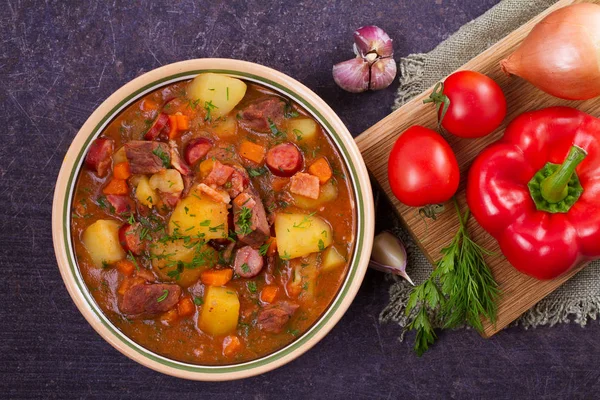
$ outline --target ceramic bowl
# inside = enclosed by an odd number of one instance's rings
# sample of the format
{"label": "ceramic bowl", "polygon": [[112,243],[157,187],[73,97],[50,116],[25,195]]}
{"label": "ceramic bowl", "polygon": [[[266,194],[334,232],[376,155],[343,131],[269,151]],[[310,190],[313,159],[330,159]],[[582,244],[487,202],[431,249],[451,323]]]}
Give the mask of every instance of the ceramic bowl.
{"label": "ceramic bowl", "polygon": [[[328,333],[345,313],[357,293],[367,268],[373,240],[374,224],[374,206],[368,173],[360,153],[352,137],[340,119],[328,105],[312,91],[297,81],[275,70],[253,63],[229,59],[197,59],[172,64],[158,68],[136,78],[119,89],[97,108],[76,135],[65,157],[57,180],[53,203],[52,224],[55,253],[62,277],[71,297],[82,314],[95,330],[109,343],[128,357],[148,367],[166,374],[188,379],[212,381],[238,379],[263,373],[283,365],[299,356],[312,347]],[[119,113],[142,96],[163,86],[176,82],[190,79],[203,72],[222,73],[266,86],[295,101],[310,113],[324,128],[337,147],[346,164],[355,198],[356,230],[355,246],[347,274],[336,296],[327,309],[312,327],[293,342],[278,351],[248,362],[219,366],[196,365],[173,360],[157,354],[135,343],[115,327],[103,313],[86,286],[78,267],[72,246],[70,226],[71,204],[77,177],[90,144]]]}

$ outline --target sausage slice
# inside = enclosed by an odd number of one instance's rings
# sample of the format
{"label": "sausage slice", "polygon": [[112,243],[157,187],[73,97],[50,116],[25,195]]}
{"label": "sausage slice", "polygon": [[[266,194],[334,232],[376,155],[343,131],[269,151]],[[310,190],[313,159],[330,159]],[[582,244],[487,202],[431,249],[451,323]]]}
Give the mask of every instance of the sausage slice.
{"label": "sausage slice", "polygon": [[269,169],[274,175],[282,177],[290,177],[302,169],[304,161],[301,151],[292,143],[287,142],[277,145],[268,150],[266,157],[266,163]]}
{"label": "sausage slice", "polygon": [[237,275],[246,278],[251,278],[257,275],[263,269],[264,261],[258,250],[249,246],[245,246],[237,250],[234,263],[234,270]]}

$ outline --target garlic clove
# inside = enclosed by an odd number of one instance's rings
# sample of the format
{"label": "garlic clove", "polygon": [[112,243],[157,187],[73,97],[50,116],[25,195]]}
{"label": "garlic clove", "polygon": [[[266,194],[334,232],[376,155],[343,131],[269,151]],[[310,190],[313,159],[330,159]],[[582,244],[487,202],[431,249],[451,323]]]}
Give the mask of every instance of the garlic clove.
{"label": "garlic clove", "polygon": [[389,86],[393,81],[396,75],[397,71],[396,63],[393,58],[380,58],[371,65],[371,69],[369,89],[374,90],[380,90],[385,88]]}
{"label": "garlic clove", "polygon": [[333,66],[333,77],[336,84],[346,91],[357,93],[363,92],[369,89],[369,80],[370,74],[369,70],[370,66],[369,63],[360,57],[356,57],[356,58],[339,63]]}
{"label": "garlic clove", "polygon": [[407,256],[405,248],[401,240],[389,232],[385,231],[375,236],[373,246],[370,263],[370,267],[377,270],[401,276],[414,286],[413,282],[406,272]]}
{"label": "garlic clove", "polygon": [[354,48],[358,55],[366,56],[369,52],[375,52],[380,57],[391,57],[393,54],[393,41],[384,30],[376,26],[365,26],[355,30],[354,35],[355,46]]}

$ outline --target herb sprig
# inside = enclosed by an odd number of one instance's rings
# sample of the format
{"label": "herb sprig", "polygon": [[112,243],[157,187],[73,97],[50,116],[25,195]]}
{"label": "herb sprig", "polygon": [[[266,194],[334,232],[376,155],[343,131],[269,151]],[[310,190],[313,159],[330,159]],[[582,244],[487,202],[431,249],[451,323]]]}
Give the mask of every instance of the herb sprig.
{"label": "herb sprig", "polygon": [[432,312],[436,319],[436,325],[445,328],[453,328],[465,322],[480,332],[484,331],[480,316],[485,317],[494,325],[497,315],[497,305],[496,301],[500,294],[498,287],[483,256],[490,253],[471,239],[467,229],[467,223],[470,213],[468,209],[463,216],[458,207],[458,203],[454,200],[455,207],[459,218],[460,225],[458,231],[449,245],[441,250],[442,257],[436,264],[436,268],[427,280],[413,289],[408,301],[405,312],[406,316],[412,316],[412,320],[406,329],[416,331],[416,335],[414,349],[420,357],[436,339],[433,323],[430,319],[428,311]]}

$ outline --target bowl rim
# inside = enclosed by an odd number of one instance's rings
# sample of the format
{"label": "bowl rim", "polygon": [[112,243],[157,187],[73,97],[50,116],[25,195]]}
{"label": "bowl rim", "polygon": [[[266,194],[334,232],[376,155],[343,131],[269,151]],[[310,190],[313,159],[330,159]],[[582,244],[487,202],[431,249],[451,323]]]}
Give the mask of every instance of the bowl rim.
{"label": "bowl rim", "polygon": [[[316,94],[298,81],[276,70],[254,63],[232,59],[206,58],[182,61],[160,67],[144,74],[125,84],[105,100],[91,115],[79,130],[65,156],[56,183],[52,211],[52,229],[55,254],[61,275],[71,297],[81,313],[98,334],[119,351],[136,362],[162,373],[186,379],[212,381],[240,379],[264,373],[290,362],[311,348],[325,336],[342,317],[355,297],[365,275],[372,246],[374,231],[374,204],[368,172],[359,150],[347,129],[335,112]],[[70,214],[72,195],[85,154],[90,144],[118,114],[130,104],[149,92],[174,82],[189,79],[201,72],[221,73],[266,85],[296,102],[306,109],[323,127],[340,152],[350,176],[355,197],[356,231],[354,254],[348,272],[336,296],[320,317],[309,330],[281,349],[260,358],[246,362],[221,366],[198,365],[177,361],[157,354],[130,339],[113,325],[99,308],[82,279],[75,259],[70,237]]]}

